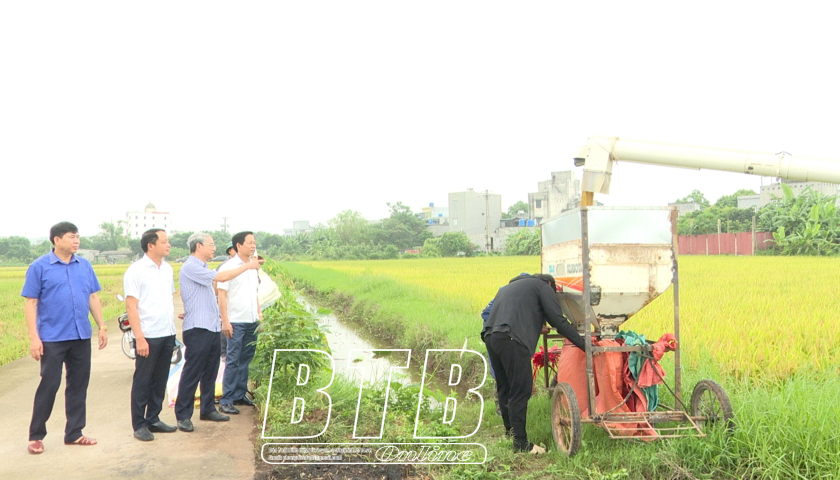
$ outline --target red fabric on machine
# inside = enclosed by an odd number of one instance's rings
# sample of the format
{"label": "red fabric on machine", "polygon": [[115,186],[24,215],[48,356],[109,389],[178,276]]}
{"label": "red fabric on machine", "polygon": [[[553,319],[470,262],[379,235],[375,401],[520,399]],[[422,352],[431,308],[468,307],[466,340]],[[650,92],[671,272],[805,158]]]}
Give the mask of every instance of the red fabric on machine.
{"label": "red fabric on machine", "polygon": [[[652,350],[653,361],[645,362],[639,374],[639,378],[638,387],[643,388],[663,383],[666,373],[662,367],[658,363],[666,352],[675,351],[677,344],[674,334],[669,333],[663,335],[657,342],[652,345]],[[627,372],[630,381],[629,385],[633,385],[633,380],[629,373],[629,368]]]}

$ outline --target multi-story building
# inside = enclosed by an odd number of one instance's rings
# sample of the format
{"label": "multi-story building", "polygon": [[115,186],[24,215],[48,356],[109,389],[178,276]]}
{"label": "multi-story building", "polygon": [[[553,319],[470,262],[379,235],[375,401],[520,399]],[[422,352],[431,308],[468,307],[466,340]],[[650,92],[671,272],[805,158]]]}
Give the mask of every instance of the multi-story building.
{"label": "multi-story building", "polygon": [[538,182],[538,191],[528,194],[530,218],[535,220],[537,224],[554,217],[565,211],[579,206],[581,197],[580,182],[575,179],[573,171],[551,172],[551,180]]}
{"label": "multi-story building", "polygon": [[307,220],[303,220],[299,221],[293,221],[293,228],[289,229],[284,229],[284,236],[293,236],[299,233],[309,233],[313,231],[313,229],[310,225],[310,222]]}
{"label": "multi-story building", "polygon": [[805,189],[809,188],[814,191],[831,196],[837,196],[840,191],[837,184],[830,183],[797,181],[787,180],[783,180],[780,182],[760,187],[760,206],[762,207],[772,202],[775,198],[783,198],[783,193],[781,183],[787,184],[792,189],[794,196],[799,196]]}
{"label": "multi-story building", "polygon": [[464,232],[469,238],[471,242],[477,245],[482,249],[498,250],[495,244],[501,219],[501,195],[487,192],[475,192],[472,188],[464,192],[449,193],[449,223],[447,231],[452,232]]}
{"label": "multi-story building", "polygon": [[692,201],[693,202],[676,202],[668,203],[668,206],[676,206],[677,208],[678,216],[681,216],[690,212],[702,210],[702,206],[700,203]]}
{"label": "multi-story building", "polygon": [[171,231],[172,227],[172,218],[170,212],[161,212],[157,211],[155,206],[150,202],[145,208],[143,212],[136,211],[126,213],[126,235],[130,238],[139,239],[144,232],[152,228],[161,228],[167,231]]}
{"label": "multi-story building", "polygon": [[449,208],[445,207],[436,207],[433,203],[429,203],[429,207],[421,207],[421,213],[417,216],[420,218],[428,225],[444,225],[448,223],[449,212]]}

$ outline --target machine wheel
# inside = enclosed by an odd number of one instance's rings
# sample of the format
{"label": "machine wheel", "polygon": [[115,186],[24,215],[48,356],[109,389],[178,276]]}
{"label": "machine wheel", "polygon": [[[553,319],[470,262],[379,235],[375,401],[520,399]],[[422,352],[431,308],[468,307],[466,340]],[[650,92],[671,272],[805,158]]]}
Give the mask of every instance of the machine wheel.
{"label": "machine wheel", "polygon": [[134,344],[134,338],[130,331],[130,330],[123,333],[121,344],[122,350],[126,356],[132,360],[136,358],[136,352]]}
{"label": "machine wheel", "polygon": [[553,436],[558,449],[571,457],[577,453],[581,444],[581,416],[575,393],[571,386],[564,382],[557,385],[554,389],[552,398],[551,417]]}
{"label": "machine wheel", "polygon": [[705,417],[705,420],[695,420],[699,427],[712,428],[717,425],[723,426],[731,432],[735,427],[733,410],[728,396],[722,387],[717,383],[711,380],[706,379],[698,382],[693,391],[690,403],[691,415],[697,417]]}

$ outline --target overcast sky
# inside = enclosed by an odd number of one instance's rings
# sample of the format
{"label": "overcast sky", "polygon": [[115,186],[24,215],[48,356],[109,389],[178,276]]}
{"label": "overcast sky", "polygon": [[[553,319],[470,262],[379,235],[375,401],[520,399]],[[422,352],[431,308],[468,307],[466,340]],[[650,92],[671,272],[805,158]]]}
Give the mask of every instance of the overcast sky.
{"label": "overcast sky", "polygon": [[[227,216],[230,228],[281,232],[296,220],[325,223],[339,211],[353,209],[372,219],[388,216],[386,202],[403,201],[416,211],[430,202],[445,207],[448,193],[472,188],[501,194],[503,208],[527,197],[553,171],[572,169],[572,152],[592,134],[840,159],[837,145],[839,88],[836,52],[840,37],[831,3],[784,2],[784,7],[765,2],[620,2],[372,1],[348,0],[337,2],[172,2],[0,2],[0,171],[2,176],[0,236],[45,237],[51,225],[64,219],[77,223],[83,235],[94,235],[100,222],[121,219],[150,202],[173,215],[175,230],[216,229]],[[741,174],[684,170],[622,163],[614,167],[611,194],[595,196],[606,205],[663,205],[698,188],[712,201],[741,188],[759,189],[762,179]]]}

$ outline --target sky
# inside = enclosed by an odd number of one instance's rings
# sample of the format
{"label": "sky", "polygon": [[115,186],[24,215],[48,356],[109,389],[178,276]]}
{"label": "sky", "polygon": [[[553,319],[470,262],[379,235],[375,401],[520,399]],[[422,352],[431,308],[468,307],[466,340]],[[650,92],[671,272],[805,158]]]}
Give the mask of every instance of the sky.
{"label": "sky", "polygon": [[[323,224],[343,210],[355,210],[371,220],[388,216],[387,202],[401,201],[416,211],[430,203],[445,207],[449,193],[472,189],[501,194],[503,209],[528,196],[552,171],[573,170],[572,153],[594,135],[840,159],[836,143],[840,84],[835,51],[840,39],[833,9],[828,2],[567,2],[431,1],[418,2],[345,0],[338,2],[170,2],[1,2],[0,12],[0,236],[46,237],[50,226],[64,219],[78,224],[82,235],[95,235],[101,222],[119,220],[150,203],[172,215],[175,230],[216,230],[226,216],[229,229],[280,232],[298,219]],[[699,189],[711,201],[742,188],[757,189],[775,180],[738,174],[620,163],[614,167],[610,195],[595,195],[605,205],[664,205]]]}

